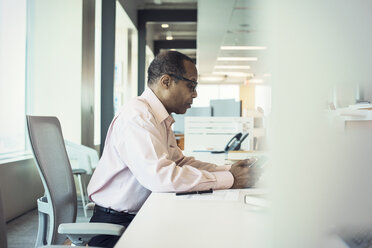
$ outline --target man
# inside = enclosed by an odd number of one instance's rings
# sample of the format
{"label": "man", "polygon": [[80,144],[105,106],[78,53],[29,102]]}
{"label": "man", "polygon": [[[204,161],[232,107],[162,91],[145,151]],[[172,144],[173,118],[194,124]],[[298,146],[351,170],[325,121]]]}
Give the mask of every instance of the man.
{"label": "man", "polygon": [[[170,51],[161,53],[153,60],[148,69],[148,87],[141,96],[134,99],[115,116],[109,128],[102,157],[92,177],[88,187],[89,198],[97,204],[90,222],[103,222],[114,223],[128,226],[151,192],[178,192],[198,190],[238,188],[252,187],[258,175],[248,167],[249,160],[239,161],[231,166],[220,166],[195,160],[193,157],[185,157],[177,146],[175,137],[171,127],[173,120],[170,113],[184,114],[197,96],[196,88],[197,84],[197,71],[192,59],[178,52]],[[111,247],[117,242],[118,237],[106,236],[97,236],[88,245]]]}

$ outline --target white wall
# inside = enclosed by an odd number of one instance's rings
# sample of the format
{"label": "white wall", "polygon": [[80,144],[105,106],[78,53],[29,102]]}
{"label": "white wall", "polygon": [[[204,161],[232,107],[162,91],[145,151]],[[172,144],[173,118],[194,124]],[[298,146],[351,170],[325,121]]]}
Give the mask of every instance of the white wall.
{"label": "white wall", "polygon": [[114,82],[114,100],[115,114],[124,103],[124,94],[126,90],[125,86],[127,83],[125,79],[128,72],[127,68],[128,68],[127,64],[128,50],[128,33],[127,29],[128,29],[127,17],[125,12],[120,3],[116,1],[116,17],[115,46],[115,72],[114,77],[115,75]]}
{"label": "white wall", "polygon": [[133,0],[119,0],[119,1],[124,7],[124,9],[131,21],[136,27],[137,25],[137,11],[139,3],[139,2],[141,3],[143,1]]}
{"label": "white wall", "polygon": [[80,143],[81,139],[81,84],[82,40],[82,0],[36,0],[28,2],[30,10],[29,14],[28,51],[28,62],[27,66],[28,72],[27,82],[28,86],[27,113],[34,115],[48,115],[57,116],[60,120],[65,138],[75,142]]}
{"label": "white wall", "polygon": [[[137,39],[133,38],[137,36],[137,31],[129,16],[127,14],[119,2],[117,2],[116,9],[116,27],[115,56],[116,76],[115,74],[114,97],[119,100],[115,104],[115,110],[119,110],[121,106],[122,106],[129,102],[133,97],[137,96],[137,51],[133,51],[135,49],[137,50]],[[128,50],[128,44],[131,39],[132,47],[131,51]],[[131,72],[129,72],[129,61],[132,64]],[[129,31],[130,29],[133,34],[129,37]],[[129,53],[131,53],[131,62],[129,59]]]}
{"label": "white wall", "polygon": [[94,93],[94,143],[96,146],[100,144],[101,140],[101,101],[101,45],[102,13],[102,0],[96,0],[95,11],[95,54],[94,59],[95,57],[94,69],[95,77],[94,88],[95,86]]}
{"label": "white wall", "polygon": [[130,92],[131,96],[137,96],[138,94],[138,32],[136,28],[133,28],[132,39],[132,57],[131,61],[132,67],[132,72],[130,80],[131,81],[130,86]]}
{"label": "white wall", "polygon": [[145,76],[144,89],[146,89],[147,85],[148,76],[147,69],[155,57],[154,53],[153,52],[148,45],[146,45],[145,52],[146,56],[145,54],[145,68],[146,68],[145,72]]}

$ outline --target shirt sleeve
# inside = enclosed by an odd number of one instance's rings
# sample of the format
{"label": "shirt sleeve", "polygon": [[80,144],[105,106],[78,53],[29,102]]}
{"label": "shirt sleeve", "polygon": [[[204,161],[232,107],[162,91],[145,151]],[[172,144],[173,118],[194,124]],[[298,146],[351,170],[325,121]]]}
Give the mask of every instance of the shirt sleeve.
{"label": "shirt sleeve", "polygon": [[218,189],[223,189],[230,188],[234,181],[232,174],[228,171],[213,171],[212,167],[216,167],[215,165],[204,163],[200,164],[194,159],[187,159],[177,166],[176,162],[169,159],[167,138],[167,134],[161,133],[166,130],[162,128],[161,123],[157,124],[154,118],[145,118],[138,116],[128,121],[123,128],[119,128],[115,135],[124,137],[116,140],[115,147],[117,153],[130,170],[141,185],[154,192],[171,192],[195,190]]}
{"label": "shirt sleeve", "polygon": [[218,165],[211,163],[204,162],[197,160],[193,157],[189,157],[185,156],[182,155],[182,157],[177,163],[177,165],[182,166],[186,164],[192,166],[201,170],[206,170],[210,172],[223,171],[228,171],[231,167],[231,165]]}

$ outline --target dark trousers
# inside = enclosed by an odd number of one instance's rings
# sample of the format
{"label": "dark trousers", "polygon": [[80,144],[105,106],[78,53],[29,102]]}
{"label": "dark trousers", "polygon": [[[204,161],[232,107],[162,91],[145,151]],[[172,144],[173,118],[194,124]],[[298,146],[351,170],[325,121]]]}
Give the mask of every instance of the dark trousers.
{"label": "dark trousers", "polygon": [[[112,211],[108,212],[102,211],[96,208],[95,207],[92,218],[91,217],[90,222],[109,223],[117,224],[125,226],[127,228],[135,216],[135,214],[121,213]],[[92,238],[89,243],[89,246],[108,247],[112,247],[116,244],[120,237],[119,236],[105,235],[100,235]]]}

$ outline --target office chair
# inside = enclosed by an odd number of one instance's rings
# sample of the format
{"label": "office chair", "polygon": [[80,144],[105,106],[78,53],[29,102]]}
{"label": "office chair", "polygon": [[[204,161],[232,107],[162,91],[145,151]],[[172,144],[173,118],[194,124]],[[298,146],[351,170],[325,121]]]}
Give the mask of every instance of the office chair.
{"label": "office chair", "polygon": [[90,204],[86,203],[88,199],[85,180],[87,179],[89,180],[95,168],[98,163],[99,159],[97,151],[89,147],[71,142],[67,140],[64,140],[65,142],[66,149],[70,162],[73,174],[77,179],[78,184],[85,217],[87,217],[87,208]]}
{"label": "office chair", "polygon": [[[5,218],[5,214],[3,210],[3,206],[1,194],[1,190],[0,192],[0,248],[7,248],[8,246],[7,241],[6,224]],[[66,246],[43,246],[43,248],[66,248]]]}
{"label": "office chair", "polygon": [[59,120],[55,117],[31,116],[27,116],[27,124],[30,141],[36,163],[45,191],[45,195],[37,200],[39,215],[39,222],[37,238],[35,247],[39,247],[43,245],[63,244],[67,236],[75,245],[86,245],[92,237],[98,235],[113,235],[120,236],[123,232],[125,228],[121,225],[102,223],[76,223],[77,205],[76,191],[72,171],[65,147],[64,141]]}

